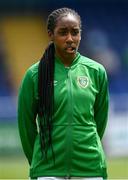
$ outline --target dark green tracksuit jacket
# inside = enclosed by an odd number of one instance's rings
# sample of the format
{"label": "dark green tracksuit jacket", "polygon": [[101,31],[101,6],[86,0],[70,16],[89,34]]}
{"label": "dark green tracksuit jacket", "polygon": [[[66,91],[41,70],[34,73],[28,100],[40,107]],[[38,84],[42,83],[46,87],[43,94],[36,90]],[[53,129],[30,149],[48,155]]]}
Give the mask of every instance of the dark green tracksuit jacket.
{"label": "dark green tracksuit jacket", "polygon": [[39,62],[31,66],[27,71],[24,77],[19,91],[18,106],[18,119],[19,129],[22,145],[25,153],[30,165],[30,177],[34,178],[42,176],[68,177],[100,177],[107,178],[105,157],[101,142],[106,125],[108,113],[108,89],[106,72],[103,66],[96,62],[77,53],[77,55],[70,67],[64,67],[60,59],[55,58],[54,90],[54,104],[53,129],[52,133],[54,154],[55,154],[55,164],[53,163],[52,156],[52,152],[48,150],[48,159],[42,157],[38,128],[38,123],[41,119],[37,116],[38,98],[38,68]]}

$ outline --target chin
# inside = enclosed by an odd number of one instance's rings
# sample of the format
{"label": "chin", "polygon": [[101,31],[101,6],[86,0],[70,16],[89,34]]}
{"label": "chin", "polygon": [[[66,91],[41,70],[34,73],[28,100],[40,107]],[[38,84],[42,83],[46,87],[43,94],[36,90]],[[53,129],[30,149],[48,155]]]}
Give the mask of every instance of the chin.
{"label": "chin", "polygon": [[76,54],[77,53],[66,53],[66,56],[70,58],[75,58]]}

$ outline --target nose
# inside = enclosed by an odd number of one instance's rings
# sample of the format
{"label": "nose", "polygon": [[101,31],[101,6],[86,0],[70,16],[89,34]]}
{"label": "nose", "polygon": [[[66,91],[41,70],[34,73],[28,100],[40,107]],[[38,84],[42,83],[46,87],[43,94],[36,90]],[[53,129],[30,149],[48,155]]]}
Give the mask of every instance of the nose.
{"label": "nose", "polygon": [[66,42],[73,42],[73,39],[71,33],[68,33],[67,35]]}

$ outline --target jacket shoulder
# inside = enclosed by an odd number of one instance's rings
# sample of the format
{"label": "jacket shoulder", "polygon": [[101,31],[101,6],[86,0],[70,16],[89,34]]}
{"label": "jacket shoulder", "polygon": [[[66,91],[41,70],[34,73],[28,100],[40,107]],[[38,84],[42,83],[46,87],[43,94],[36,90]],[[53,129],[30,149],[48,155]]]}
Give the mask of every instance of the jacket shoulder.
{"label": "jacket shoulder", "polygon": [[85,66],[86,66],[91,69],[93,69],[97,71],[101,70],[102,71],[106,71],[103,65],[94,60],[87,57],[81,55],[80,63]]}
{"label": "jacket shoulder", "polygon": [[38,72],[39,60],[38,62],[30,66],[27,71],[29,71],[33,74],[37,73]]}
{"label": "jacket shoulder", "polygon": [[27,69],[26,74],[27,75],[31,76],[33,78],[38,75],[38,71],[39,61],[38,62],[32,65]]}

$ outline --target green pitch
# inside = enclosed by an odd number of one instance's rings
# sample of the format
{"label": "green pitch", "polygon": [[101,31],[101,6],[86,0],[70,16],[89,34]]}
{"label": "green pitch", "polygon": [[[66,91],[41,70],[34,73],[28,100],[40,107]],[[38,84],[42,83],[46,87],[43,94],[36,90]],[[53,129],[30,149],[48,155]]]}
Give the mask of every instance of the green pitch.
{"label": "green pitch", "polygon": [[29,168],[26,160],[22,157],[10,157],[6,158],[8,157],[4,158],[6,157],[2,158],[0,156],[0,179],[28,179],[28,172],[29,174],[28,170]]}
{"label": "green pitch", "polygon": [[[27,162],[25,158],[21,156],[22,157],[18,157],[12,156],[14,157],[0,157],[0,179],[28,179],[28,175],[29,173],[28,171],[29,167]],[[108,169],[109,179],[128,179],[128,158],[123,158],[125,159],[114,159],[108,160]]]}
{"label": "green pitch", "polygon": [[108,169],[109,179],[115,179],[113,180],[119,179],[124,180],[122,179],[128,180],[128,156],[127,158],[123,158],[113,159],[108,160]]}

